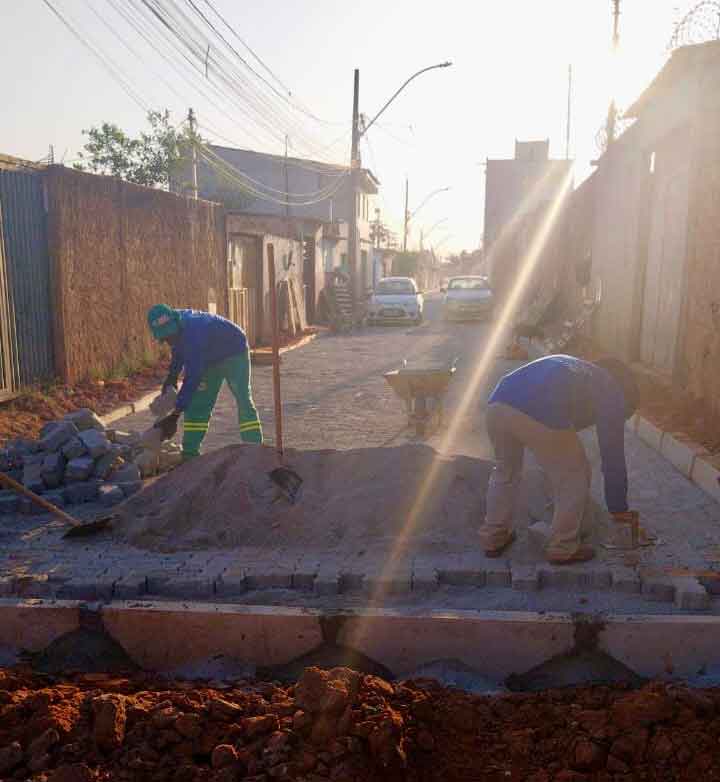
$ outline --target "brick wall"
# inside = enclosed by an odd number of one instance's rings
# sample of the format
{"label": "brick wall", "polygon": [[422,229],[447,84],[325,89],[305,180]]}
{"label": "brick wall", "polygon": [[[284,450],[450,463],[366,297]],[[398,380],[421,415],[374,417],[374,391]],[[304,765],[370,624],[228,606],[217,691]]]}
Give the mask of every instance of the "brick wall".
{"label": "brick wall", "polygon": [[59,376],[68,383],[93,375],[102,375],[157,355],[157,345],[153,342],[146,324],[146,311],[155,302],[165,302],[174,306],[206,309],[213,298],[219,314],[226,313],[227,285],[224,214],[220,206],[130,184],[117,179],[81,173],[57,166],[49,168],[46,177],[48,213],[48,241],[50,249],[56,368]]}

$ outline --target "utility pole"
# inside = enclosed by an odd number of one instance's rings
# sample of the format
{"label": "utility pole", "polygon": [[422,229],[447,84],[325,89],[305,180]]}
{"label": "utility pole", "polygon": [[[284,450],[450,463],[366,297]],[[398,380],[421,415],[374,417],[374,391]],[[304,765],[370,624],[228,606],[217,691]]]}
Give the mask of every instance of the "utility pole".
{"label": "utility pole", "polygon": [[284,168],[285,198],[285,215],[287,220],[289,221],[290,214],[289,191],[288,159],[288,135],[285,133],[285,145]]}
{"label": "utility pole", "polygon": [[193,109],[189,107],[188,114],[188,120],[192,149],[192,184],[193,197],[196,201],[198,198],[198,169],[197,150],[196,127],[196,118]]}
{"label": "utility pole", "polygon": [[[617,108],[615,102],[615,96],[613,96],[608,111],[606,126],[606,151],[614,143],[615,139],[617,112]],[[620,0],[612,0],[613,4],[613,26],[612,53],[615,58],[619,47],[619,28],[620,6]]]}
{"label": "utility pole", "polygon": [[571,63],[568,67],[568,84],[567,107],[566,141],[566,160],[570,160],[570,148],[571,126],[572,100],[572,66]]}
{"label": "utility pole", "polygon": [[48,161],[49,165],[53,165],[55,161],[54,158],[54,147],[51,143],[51,145],[49,145],[49,150]]}
{"label": "utility pole", "polygon": [[351,155],[350,185],[351,201],[348,243],[348,255],[354,310],[357,310],[360,300],[360,286],[358,276],[358,198],[360,165],[359,152],[359,69],[354,69],[354,76]]}
{"label": "utility pole", "polygon": [[406,176],[405,191],[405,204],[404,225],[403,252],[407,252],[408,223],[409,219],[409,205],[408,201],[409,193],[409,188],[408,179]]}

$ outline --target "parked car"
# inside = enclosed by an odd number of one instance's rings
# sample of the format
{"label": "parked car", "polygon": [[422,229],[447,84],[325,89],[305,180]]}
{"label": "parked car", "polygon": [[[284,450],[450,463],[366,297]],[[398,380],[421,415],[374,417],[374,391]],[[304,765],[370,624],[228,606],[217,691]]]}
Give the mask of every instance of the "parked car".
{"label": "parked car", "polygon": [[417,285],[413,279],[408,277],[388,277],[380,280],[370,298],[368,308],[368,324],[387,323],[405,323],[409,321],[419,324],[423,319],[424,301],[422,293],[418,291]]}
{"label": "parked car", "polygon": [[491,317],[494,305],[493,295],[487,278],[482,276],[464,276],[451,278],[447,284],[447,288],[440,289],[445,293],[442,307],[443,319],[448,320],[482,319]]}

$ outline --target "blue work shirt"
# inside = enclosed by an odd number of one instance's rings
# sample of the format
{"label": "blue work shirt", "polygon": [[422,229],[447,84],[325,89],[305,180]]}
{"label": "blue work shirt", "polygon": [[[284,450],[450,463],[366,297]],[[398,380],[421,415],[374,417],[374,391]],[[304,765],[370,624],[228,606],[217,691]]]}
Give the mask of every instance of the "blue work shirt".
{"label": "blue work shirt", "polygon": [[184,380],[176,402],[176,409],[181,412],[187,408],[193,395],[198,388],[207,369],[213,365],[247,350],[247,339],[242,329],[223,317],[206,312],[187,309],[181,309],[179,338],[172,351],[172,358],[168,378],[175,382],[184,367]]}
{"label": "blue work shirt", "polygon": [[534,361],[503,377],[489,398],[489,403],[498,402],[512,407],[550,428],[560,430],[573,429],[577,432],[595,424],[600,449],[607,507],[610,512],[627,512],[627,473],[624,444],[624,430],[627,406],[622,387],[608,371],[587,361],[564,355],[553,355]]}

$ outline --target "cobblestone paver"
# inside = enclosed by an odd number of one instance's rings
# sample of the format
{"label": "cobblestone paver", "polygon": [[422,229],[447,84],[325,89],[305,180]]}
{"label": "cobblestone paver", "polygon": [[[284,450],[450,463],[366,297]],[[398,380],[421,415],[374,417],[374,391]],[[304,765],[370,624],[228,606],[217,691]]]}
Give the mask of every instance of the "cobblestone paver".
{"label": "cobblestone paver", "polygon": [[[581,605],[587,610],[636,610],[642,603],[654,611],[719,610],[692,572],[715,569],[720,558],[720,507],[635,436],[627,434],[632,506],[640,511],[646,528],[658,537],[655,544],[629,556],[600,546],[607,520],[599,510],[593,542],[598,546],[598,560],[568,570],[549,567],[527,538],[528,504],[535,518],[547,518],[550,512],[538,487],[538,471],[530,458],[518,519],[519,540],[502,560],[487,560],[478,547],[475,527],[461,539],[438,541],[420,549],[411,544],[389,564],[389,549],[300,551],[288,544],[275,550],[215,550],[158,555],[110,542],[101,536],[71,543],[61,540],[62,524],[45,516],[4,516],[0,530],[0,596],[101,600],[151,598],[351,605],[365,601],[417,601],[436,607],[443,604],[479,608],[538,608],[564,610]],[[396,444],[409,440],[403,407],[381,375],[400,366],[402,360],[458,358],[458,371],[447,400],[451,416],[466,393],[471,397],[452,443],[435,436],[429,442],[447,452],[490,458],[482,408],[490,388],[512,364],[494,356],[488,372],[473,389],[470,381],[486,345],[489,326],[482,324],[444,324],[435,317],[436,303],[429,303],[430,322],[411,329],[369,329],[350,336],[322,336],[307,346],[282,356],[285,447],[346,449]],[[232,397],[223,390],[204,448],[214,449],[239,440]],[[254,368],[253,389],[268,442],[274,439],[271,369],[265,365]],[[602,479],[594,434],[583,435],[594,470],[593,496],[602,505]],[[151,425],[149,411],[118,421],[115,428],[138,430]],[[99,509],[85,505],[77,515],[91,517]]]}

